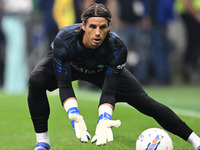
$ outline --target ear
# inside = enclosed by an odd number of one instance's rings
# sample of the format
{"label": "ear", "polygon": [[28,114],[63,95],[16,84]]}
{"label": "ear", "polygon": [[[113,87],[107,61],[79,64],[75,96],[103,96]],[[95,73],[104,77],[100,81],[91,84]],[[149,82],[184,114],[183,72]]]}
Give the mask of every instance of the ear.
{"label": "ear", "polygon": [[111,23],[108,23],[108,32],[110,29]]}
{"label": "ear", "polygon": [[82,28],[85,32],[85,25],[86,25],[84,21],[82,23]]}

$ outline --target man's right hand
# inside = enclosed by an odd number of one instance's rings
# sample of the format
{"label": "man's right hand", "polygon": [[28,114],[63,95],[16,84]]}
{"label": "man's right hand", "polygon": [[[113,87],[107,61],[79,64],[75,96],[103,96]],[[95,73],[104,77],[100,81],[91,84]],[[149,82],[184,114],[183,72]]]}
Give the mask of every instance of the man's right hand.
{"label": "man's right hand", "polygon": [[84,120],[82,116],[78,114],[69,113],[68,116],[71,121],[71,123],[74,129],[76,136],[81,142],[85,143],[89,142],[87,141],[91,139],[91,138],[90,134],[87,132],[87,128]]}
{"label": "man's right hand", "polygon": [[68,99],[63,103],[64,107],[68,114],[68,116],[71,121],[71,123],[75,132],[76,136],[81,142],[86,143],[91,139],[91,137],[89,133],[87,132],[87,128],[85,122],[83,118],[83,116],[81,116],[78,108],[78,104],[76,98],[74,97],[72,97]]}

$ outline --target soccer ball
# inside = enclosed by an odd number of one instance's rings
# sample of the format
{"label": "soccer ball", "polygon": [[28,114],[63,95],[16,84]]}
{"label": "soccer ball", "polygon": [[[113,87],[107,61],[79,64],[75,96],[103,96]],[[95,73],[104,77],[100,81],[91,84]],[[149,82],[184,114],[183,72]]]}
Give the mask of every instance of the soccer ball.
{"label": "soccer ball", "polygon": [[136,144],[136,150],[173,150],[173,143],[171,138],[167,132],[159,128],[149,128],[142,132],[138,138]]}

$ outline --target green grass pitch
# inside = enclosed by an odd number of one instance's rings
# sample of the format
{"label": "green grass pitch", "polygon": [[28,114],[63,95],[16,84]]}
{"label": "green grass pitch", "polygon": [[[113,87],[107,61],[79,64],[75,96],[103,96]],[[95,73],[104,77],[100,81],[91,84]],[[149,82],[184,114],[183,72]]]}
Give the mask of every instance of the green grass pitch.
{"label": "green grass pitch", "polygon": [[[135,145],[137,138],[142,131],[148,128],[156,127],[161,128],[153,119],[142,114],[126,104],[117,104],[112,119],[120,119],[122,123],[121,127],[117,128],[113,128],[114,137],[114,141],[104,146],[96,146],[95,144],[87,143],[88,144],[82,143],[76,138],[66,113],[61,105],[58,94],[54,93],[55,94],[48,93],[51,112],[49,120],[49,132],[52,150],[124,150],[135,150]],[[35,136],[32,123],[30,117],[27,102],[27,94],[17,95],[8,95],[0,91],[0,150],[34,150]],[[144,87],[147,92],[151,97],[173,109],[183,121],[185,121],[199,136],[200,132],[200,85],[176,85],[178,86],[158,87]],[[94,134],[98,117],[97,109],[100,92],[90,92],[86,90],[76,89],[75,92],[78,99],[80,112],[84,117],[89,133],[93,136]],[[170,133],[169,133],[173,141],[174,146],[174,150],[193,150],[192,146],[180,138]]]}

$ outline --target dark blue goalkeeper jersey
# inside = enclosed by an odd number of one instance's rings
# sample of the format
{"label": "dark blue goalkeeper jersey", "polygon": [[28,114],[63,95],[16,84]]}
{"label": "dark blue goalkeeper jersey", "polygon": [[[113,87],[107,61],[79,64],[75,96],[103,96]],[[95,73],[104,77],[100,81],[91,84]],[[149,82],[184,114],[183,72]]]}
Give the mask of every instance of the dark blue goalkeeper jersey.
{"label": "dark blue goalkeeper jersey", "polygon": [[[120,75],[122,71],[125,66],[127,55],[127,50],[121,39],[119,38],[117,34],[113,32],[109,32],[107,36],[101,46],[96,49],[88,49],[83,45],[82,40],[84,32],[81,28],[81,24],[76,24],[69,26],[67,26],[60,30],[52,44],[52,46],[54,53],[54,57],[55,63],[54,68],[56,75],[58,83],[58,88],[64,88],[63,92],[71,93],[72,89],[71,83],[73,76],[72,70],[77,70],[80,74],[97,75],[104,75],[105,77],[102,87],[102,93],[101,100],[109,99],[114,101],[114,97],[116,90],[118,84],[120,79]],[[67,96],[65,96],[65,99],[76,95],[70,94]],[[61,96],[62,98],[62,92],[60,92]]]}

